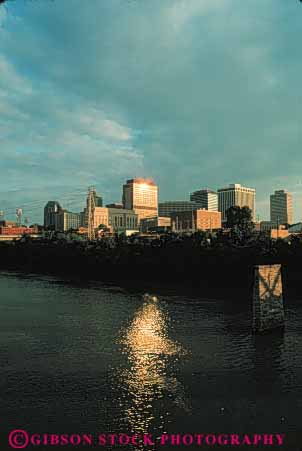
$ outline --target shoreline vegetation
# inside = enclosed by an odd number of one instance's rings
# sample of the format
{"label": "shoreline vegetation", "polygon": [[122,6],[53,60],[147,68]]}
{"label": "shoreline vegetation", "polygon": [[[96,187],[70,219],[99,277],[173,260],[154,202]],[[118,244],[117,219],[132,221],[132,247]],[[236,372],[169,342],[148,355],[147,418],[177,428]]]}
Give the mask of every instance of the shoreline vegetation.
{"label": "shoreline vegetation", "polygon": [[197,293],[200,297],[239,300],[246,302],[246,298],[251,299],[253,282],[253,266],[261,264],[281,264],[285,300],[302,298],[301,276],[302,272],[302,239],[298,236],[292,236],[290,240],[273,240],[262,234],[248,239],[232,235],[218,234],[213,235],[206,232],[198,232],[185,236],[170,234],[163,235],[151,241],[146,241],[133,238],[119,237],[104,239],[94,242],[60,239],[33,239],[29,237],[13,242],[0,242],[0,271],[17,271],[74,278],[78,280],[93,280],[105,283],[113,283],[128,287],[172,288]]}

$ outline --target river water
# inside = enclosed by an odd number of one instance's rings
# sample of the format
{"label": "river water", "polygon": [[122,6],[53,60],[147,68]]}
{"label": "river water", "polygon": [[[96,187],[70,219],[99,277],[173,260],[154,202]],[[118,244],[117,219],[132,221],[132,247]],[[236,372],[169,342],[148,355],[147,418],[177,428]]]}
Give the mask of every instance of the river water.
{"label": "river water", "polygon": [[0,415],[2,432],[17,428],[42,433],[107,433],[151,433],[158,436],[164,433],[205,432],[245,433],[265,432],[270,433],[300,431],[302,400],[302,338],[300,333],[302,321],[302,303],[294,302],[286,307],[287,324],[284,335],[270,335],[256,338],[251,335],[251,306],[243,299],[241,304],[225,301],[161,294],[159,303],[143,302],[141,293],[95,283],[83,284],[47,277],[0,273],[0,378],[1,396]]}

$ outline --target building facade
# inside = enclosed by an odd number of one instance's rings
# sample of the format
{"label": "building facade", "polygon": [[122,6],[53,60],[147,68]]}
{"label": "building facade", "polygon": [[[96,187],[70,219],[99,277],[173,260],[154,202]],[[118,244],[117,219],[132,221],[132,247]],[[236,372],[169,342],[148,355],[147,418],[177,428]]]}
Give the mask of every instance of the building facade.
{"label": "building facade", "polygon": [[212,211],[206,210],[199,209],[192,211],[188,211],[176,212],[171,215],[172,230],[177,232],[186,231],[192,231],[192,232],[200,230],[216,230],[221,229],[222,225],[221,216],[221,212],[217,211]]}
{"label": "building facade", "polygon": [[275,194],[270,195],[270,216],[271,220],[279,224],[293,224],[293,207],[292,194],[284,190],[278,190],[273,193]]}
{"label": "building facade", "polygon": [[44,208],[44,227],[46,228],[50,228],[55,229],[56,214],[63,210],[59,202],[55,201],[49,201]]}
{"label": "building facade", "polygon": [[80,213],[76,213],[70,212],[66,210],[61,210],[55,214],[55,230],[57,231],[64,232],[72,229],[74,230],[78,230],[81,224],[81,215]]}
{"label": "building facade", "polygon": [[180,200],[182,201],[168,201],[159,203],[159,217],[170,217],[175,213],[181,212],[188,211],[192,212],[198,208],[195,202],[189,201],[184,201]]}
{"label": "building facade", "polygon": [[[80,226],[83,227],[87,227],[88,223],[88,218],[89,200],[89,192],[86,201],[86,206],[82,212],[80,214]],[[103,206],[103,200],[102,196],[98,195],[95,189],[96,188],[92,188],[93,195],[92,208],[102,208]]]}
{"label": "building facade", "polygon": [[152,218],[145,218],[141,220],[141,228],[142,232],[147,232],[150,230],[160,229],[165,230],[169,230],[171,226],[171,218],[169,217],[154,217]]}
{"label": "building facade", "polygon": [[255,221],[256,217],[255,204],[256,190],[252,188],[244,187],[239,184],[230,184],[228,187],[222,188],[218,190],[218,209],[222,214],[222,221],[226,221],[226,212],[231,206],[248,207],[252,212],[252,220]]}
{"label": "building facade", "polygon": [[107,204],[106,207],[109,208],[114,208],[123,209],[123,204],[121,203],[109,203],[111,204]]}
{"label": "building facade", "polygon": [[282,225],[277,223],[277,221],[261,221],[260,224],[260,231],[265,232],[275,229],[284,229],[284,225],[283,227]]}
{"label": "building facade", "polygon": [[94,228],[97,229],[101,225],[102,225],[110,229],[111,232],[116,233],[120,233],[125,232],[128,230],[138,230],[138,215],[132,210],[125,209],[121,208],[116,208],[96,207],[94,210]]}
{"label": "building facade", "polygon": [[191,201],[197,204],[198,208],[203,209],[205,209],[211,211],[218,211],[218,193],[212,190],[206,189],[201,189],[203,190],[198,190],[190,194],[190,201]]}
{"label": "building facade", "polygon": [[138,221],[144,218],[158,216],[158,187],[152,180],[140,178],[133,179],[127,180],[126,184],[123,185],[123,208],[129,210],[133,210],[138,217]]}
{"label": "building facade", "polygon": [[292,224],[288,229],[289,233],[296,233],[301,234],[302,232],[302,223],[300,222],[298,223]]}
{"label": "building facade", "polygon": [[6,236],[8,235],[13,236],[32,235],[38,234],[38,228],[36,227],[28,227],[20,226],[14,225],[16,226],[0,226],[0,235],[4,235]]}

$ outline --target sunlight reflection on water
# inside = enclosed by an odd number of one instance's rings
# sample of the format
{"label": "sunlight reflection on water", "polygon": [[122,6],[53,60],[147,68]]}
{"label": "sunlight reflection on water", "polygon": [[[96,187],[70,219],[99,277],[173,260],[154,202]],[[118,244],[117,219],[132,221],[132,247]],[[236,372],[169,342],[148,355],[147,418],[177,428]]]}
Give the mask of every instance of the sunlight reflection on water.
{"label": "sunlight reflection on water", "polygon": [[[127,392],[122,404],[129,429],[132,433],[143,434],[155,428],[153,424],[155,421],[159,435],[163,433],[168,418],[167,411],[157,412],[157,419],[154,415],[154,401],[169,397],[178,408],[182,409],[188,413],[191,409],[182,384],[170,371],[172,362],[188,355],[188,351],[178,343],[167,336],[168,317],[162,304],[149,302],[144,302],[141,308],[137,311],[133,320],[127,328],[122,332],[120,340],[122,351],[127,356],[128,364],[126,368],[122,368],[119,374],[119,383]],[[139,447],[136,449],[144,449]]]}

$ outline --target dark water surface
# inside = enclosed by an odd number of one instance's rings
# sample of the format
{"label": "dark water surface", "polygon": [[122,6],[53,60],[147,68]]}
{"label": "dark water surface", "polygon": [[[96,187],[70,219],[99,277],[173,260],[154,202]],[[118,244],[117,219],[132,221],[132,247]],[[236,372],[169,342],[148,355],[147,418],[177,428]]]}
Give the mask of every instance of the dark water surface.
{"label": "dark water surface", "polygon": [[302,393],[302,338],[300,333],[302,321],[302,304],[298,302],[286,305],[287,322],[285,334],[254,338],[251,334],[251,306],[243,299],[241,304],[231,305],[230,301],[217,301],[164,295],[158,303],[143,302],[141,294],[96,284],[82,285],[52,278],[1,273],[0,278],[0,385],[1,389],[0,428],[2,432],[18,428],[41,433],[86,432],[151,433],[158,437],[161,433],[201,432],[278,432],[301,431]]}

